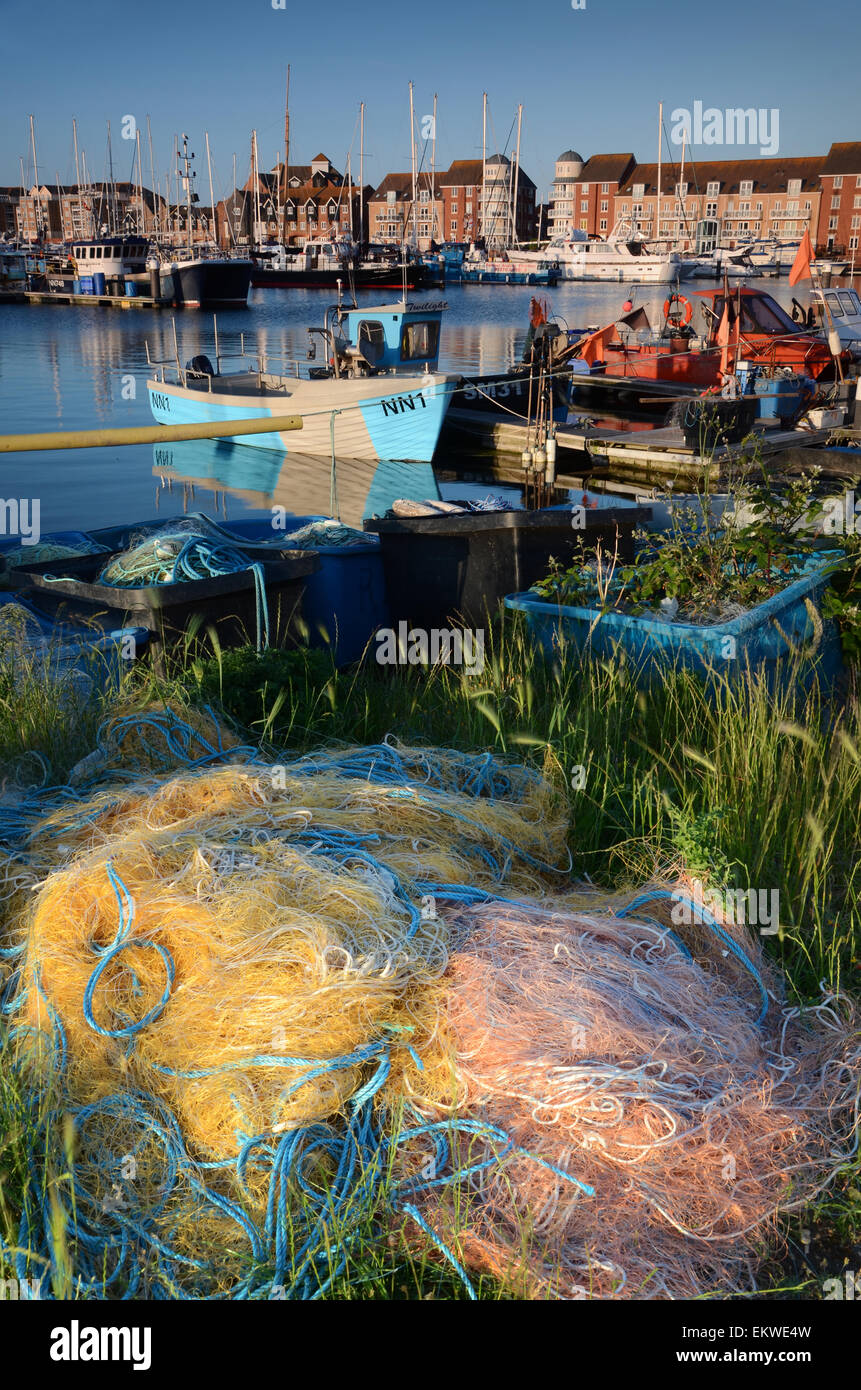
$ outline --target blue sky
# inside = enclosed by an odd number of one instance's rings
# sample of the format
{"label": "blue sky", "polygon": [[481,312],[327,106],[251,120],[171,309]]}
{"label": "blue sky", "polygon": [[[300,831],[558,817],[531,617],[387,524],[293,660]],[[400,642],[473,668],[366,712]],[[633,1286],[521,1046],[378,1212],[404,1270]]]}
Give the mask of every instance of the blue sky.
{"label": "blue sky", "polygon": [[[284,69],[291,63],[291,162],[308,162],[321,149],[343,170],[350,145],[358,176],[358,107],[365,100],[365,181],[376,183],[391,169],[409,169],[408,81],[414,80],[416,120],[431,112],[434,90],[439,94],[437,164],[481,155],[481,93],[488,90],[490,120],[488,146],[512,149],[517,102],[524,106],[521,164],[545,194],[556,155],[572,145],[585,157],[600,151],[631,150],[644,162],[656,158],[658,101],[663,99],[666,128],[675,107],[756,107],[779,111],[780,154],[824,154],[832,140],[861,139],[861,11],[856,0],[835,0],[819,24],[811,0],[784,0],[756,6],[736,0],[709,5],[673,0],[585,0],[585,8],[573,9],[570,0],[516,0],[422,3],[268,0],[216,0],[189,6],[163,0],[45,0],[40,4],[0,0],[0,43],[3,79],[0,91],[0,183],[18,184],[20,155],[31,176],[28,115],[34,113],[40,181],[73,181],[72,120],[74,115],[91,174],[101,179],[106,163],[106,120],[112,120],[115,175],[128,178],[134,145],[119,138],[123,116],[134,115],[144,135],[149,112],[161,185],[172,162],[173,135],[186,130],[196,152],[201,202],[208,202],[203,132],[211,135],[217,197],[229,187],[235,151],[241,183],[248,172],[250,130],[257,127],[262,168],[283,148]],[[715,145],[693,150],[699,160],[759,151]]]}

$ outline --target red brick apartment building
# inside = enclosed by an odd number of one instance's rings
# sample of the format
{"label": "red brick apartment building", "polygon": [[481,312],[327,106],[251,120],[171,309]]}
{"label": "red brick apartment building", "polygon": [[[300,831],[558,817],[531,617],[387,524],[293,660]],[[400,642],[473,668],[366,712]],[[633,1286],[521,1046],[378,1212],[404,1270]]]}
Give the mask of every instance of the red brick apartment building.
{"label": "red brick apartment building", "polygon": [[858,249],[861,232],[861,142],[834,143],[826,156],[784,157],[697,162],[687,165],[681,181],[679,161],[667,160],[661,167],[661,208],[657,208],[657,163],[638,164],[631,153],[594,155],[586,162],[571,148],[557,159],[548,220],[548,236],[558,236],[572,226],[595,236],[606,236],[618,218],[630,221],[651,239],[667,238],[685,248],[774,236],[792,241],[808,229],[817,247],[850,252]]}
{"label": "red brick apartment building", "polygon": [[[362,234],[359,224],[361,201],[358,187],[347,180],[331,163],[323,152],[308,165],[288,165],[285,185],[283,162],[268,172],[258,174],[259,225],[255,226],[258,205],[252,172],[242,188],[237,188],[216,206],[219,243],[225,248],[232,244],[248,246],[252,243],[281,242],[298,245],[313,237],[348,235],[351,229],[358,240]],[[368,186],[366,198],[373,192]]]}
{"label": "red brick apartment building", "polygon": [[[495,155],[487,159],[483,173],[482,160],[455,160],[447,170],[436,175],[432,188],[429,175],[421,175],[418,181],[415,227],[419,249],[428,250],[432,241],[469,241],[483,234],[491,245],[509,244],[512,236],[511,205],[516,181],[516,209],[514,219],[514,235],[521,241],[535,236],[537,211],[535,184],[521,168],[518,174],[515,167],[505,156]],[[369,203],[369,234],[372,241],[400,242],[404,238],[410,241],[413,228],[412,175],[407,173],[389,173],[371,196]]]}
{"label": "red brick apartment building", "polygon": [[593,155],[585,164],[575,151],[567,150],[556,161],[554,182],[552,187],[549,233],[551,238],[562,235],[570,226],[596,236],[606,236],[612,229],[615,218],[614,199],[621,185],[637,165],[633,152]]}
{"label": "red brick apartment building", "polygon": [[657,209],[657,164],[639,164],[628,174],[615,199],[616,216],[634,223],[648,238],[667,238],[686,250],[698,245],[705,249],[718,243],[774,236],[784,239],[799,237],[807,228],[815,239],[819,218],[821,156],[733,161],[704,161],[686,169],[683,182],[679,180],[679,165],[662,164],[661,174],[660,215]]}
{"label": "red brick apartment building", "polygon": [[861,142],[833,143],[828,155],[821,167],[821,198],[817,240],[817,244],[828,249],[837,248],[850,252],[858,250],[861,231]]}

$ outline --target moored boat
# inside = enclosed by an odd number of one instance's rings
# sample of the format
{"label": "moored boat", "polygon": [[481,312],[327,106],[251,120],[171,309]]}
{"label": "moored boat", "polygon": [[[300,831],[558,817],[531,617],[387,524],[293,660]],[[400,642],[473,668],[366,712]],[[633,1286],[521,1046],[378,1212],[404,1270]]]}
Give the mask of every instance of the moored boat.
{"label": "moored boat", "polygon": [[591,239],[582,231],[572,228],[563,236],[553,241],[542,251],[518,251],[519,260],[558,263],[561,278],[569,280],[627,282],[646,284],[669,283],[681,274],[682,257],[675,251],[656,253],[650,250],[643,236],[628,222],[620,219],[607,239]]}
{"label": "moored boat", "polygon": [[364,308],[335,308],[327,312],[322,328],[308,331],[322,334],[327,366],[309,369],[307,362],[277,360],[280,368],[274,371],[262,355],[251,361],[243,351],[239,371],[222,371],[222,354],[217,351],[215,365],[205,356],[194,357],[183,369],[173,362],[152,363],[154,374],[147,384],[154,419],[165,424],[215,423],[235,419],[300,416],[301,430],[234,436],[235,443],[331,458],[338,455],[374,461],[387,459],[427,462],[432,458],[457,377],[437,372],[443,303],[413,304],[405,302]]}

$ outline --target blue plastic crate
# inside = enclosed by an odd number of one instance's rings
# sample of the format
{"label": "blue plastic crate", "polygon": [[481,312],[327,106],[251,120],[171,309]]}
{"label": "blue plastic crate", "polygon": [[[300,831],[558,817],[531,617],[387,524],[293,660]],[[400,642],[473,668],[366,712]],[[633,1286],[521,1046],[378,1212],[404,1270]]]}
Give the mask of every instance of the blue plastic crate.
{"label": "blue plastic crate", "polygon": [[827,551],[807,558],[802,575],[780,592],[735,619],[712,625],[696,625],[546,602],[531,592],[509,595],[505,600],[506,609],[523,612],[530,629],[546,655],[557,655],[562,644],[571,644],[578,652],[611,659],[621,650],[643,677],[673,669],[688,669],[708,678],[721,674],[731,677],[748,668],[773,676],[778,663],[795,649],[814,650],[818,678],[827,685],[843,671],[839,635],[833,622],[822,620],[821,640],[816,639],[817,626],[806,607],[805,599],[817,606],[842,551]]}
{"label": "blue plastic crate", "polygon": [[2,593],[0,597],[0,610],[8,604],[24,608],[29,618],[26,630],[27,644],[33,658],[44,662],[45,667],[53,676],[63,676],[73,671],[78,671],[97,681],[103,688],[118,687],[122,672],[143,655],[149,640],[148,630],[137,625],[107,631],[69,621],[54,622],[17,593]]}
{"label": "blue plastic crate", "polygon": [[[353,546],[315,546],[313,552],[321,558],[320,570],[308,577],[303,602],[303,617],[309,629],[309,645],[315,648],[333,649],[335,664],[341,666],[359,660],[376,630],[390,622],[379,539],[366,537],[364,541]],[[274,530],[269,519],[235,521],[224,527],[239,540],[287,545],[284,537],[312,522],[327,519],[319,516],[287,516],[284,530]]]}

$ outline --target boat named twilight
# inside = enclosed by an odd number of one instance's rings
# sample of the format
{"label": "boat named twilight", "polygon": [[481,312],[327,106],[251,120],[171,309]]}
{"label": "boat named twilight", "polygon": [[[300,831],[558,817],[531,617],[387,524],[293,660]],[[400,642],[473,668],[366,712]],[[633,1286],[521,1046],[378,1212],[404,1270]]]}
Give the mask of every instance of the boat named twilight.
{"label": "boat named twilight", "polygon": [[[443,304],[402,302],[382,306],[329,309],[322,328],[308,330],[323,337],[326,366],[310,367],[307,362],[277,360],[278,370],[272,370],[265,356],[240,353],[237,370],[222,370],[227,355],[216,349],[214,366],[208,357],[198,355],[183,367],[174,362],[151,363],[153,374],[147,385],[153,417],[162,424],[197,424],[292,415],[302,417],[302,430],[232,436],[234,442],[292,453],[371,460],[431,461],[458,377],[437,372]],[[316,346],[309,350],[309,359],[314,361]]]}

